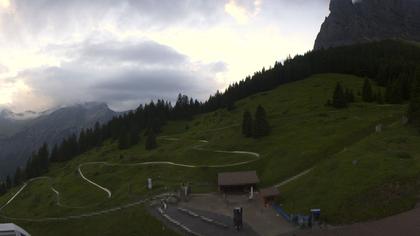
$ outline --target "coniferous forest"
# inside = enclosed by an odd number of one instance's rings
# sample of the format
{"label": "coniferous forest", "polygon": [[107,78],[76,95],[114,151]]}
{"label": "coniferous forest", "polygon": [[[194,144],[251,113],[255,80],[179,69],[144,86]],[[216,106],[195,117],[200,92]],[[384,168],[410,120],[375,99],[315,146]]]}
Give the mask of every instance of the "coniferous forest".
{"label": "coniferous forest", "polygon": [[[321,73],[338,73],[349,74],[369,78],[363,89],[363,101],[370,102],[376,101],[384,103],[400,103],[411,101],[408,112],[410,123],[420,128],[420,48],[404,42],[388,40],[386,41],[313,51],[287,59],[283,63],[277,62],[270,68],[261,70],[239,82],[232,84],[223,92],[218,91],[205,102],[201,102],[180,93],[174,106],[169,101],[160,100],[139,106],[137,109],[114,118],[106,124],[97,124],[92,128],[83,130],[64,139],[60,144],[50,147],[45,144],[37,151],[33,153],[25,168],[18,168],[13,179],[8,177],[5,183],[0,183],[0,194],[5,192],[10,187],[21,183],[28,179],[40,176],[47,172],[50,162],[62,162],[67,161],[82,153],[102,145],[105,140],[117,141],[119,149],[126,149],[138,143],[141,139],[146,138],[146,149],[152,149],[157,146],[156,137],[168,120],[189,120],[195,115],[209,112],[224,108],[231,110],[235,108],[235,102],[253,94],[273,89],[280,85],[304,79],[311,75]],[[268,134],[269,130],[268,124],[254,123],[250,112],[244,114],[243,134],[248,137],[262,137]],[[333,106],[346,107],[354,98],[353,91],[347,91],[338,84],[336,90],[336,101],[331,101]],[[385,94],[371,90],[371,82],[375,83],[385,89]],[[255,119],[265,118],[265,112],[262,107],[257,110]]]}

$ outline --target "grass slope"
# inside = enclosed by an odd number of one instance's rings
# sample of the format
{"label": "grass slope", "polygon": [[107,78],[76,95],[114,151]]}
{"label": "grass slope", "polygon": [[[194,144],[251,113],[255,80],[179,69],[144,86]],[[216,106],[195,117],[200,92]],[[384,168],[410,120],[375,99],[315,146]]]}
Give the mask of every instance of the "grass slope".
{"label": "grass slope", "polygon": [[[341,82],[345,87],[360,91],[364,80],[353,76],[333,74],[314,75],[305,80],[281,86],[274,90],[249,97],[236,103],[236,109],[231,112],[223,110],[197,116],[191,121],[170,122],[163,130],[162,136],[170,136],[179,140],[159,139],[159,148],[148,152],[144,148],[144,137],[139,145],[123,151],[118,150],[116,143],[107,143],[102,147],[84,154],[67,163],[54,164],[49,173],[51,180],[43,179],[30,184],[4,211],[5,215],[18,218],[37,218],[76,215],[110,208],[133,202],[154,194],[177,188],[181,182],[192,182],[194,192],[217,191],[216,178],[218,172],[256,169],[262,181],[261,186],[270,186],[280,182],[309,168],[316,167],[311,176],[321,176],[326,178],[319,184],[311,182],[313,178],[305,177],[282,188],[284,205],[292,210],[303,210],[315,206],[321,206],[323,193],[330,184],[326,175],[320,175],[330,163],[351,152],[342,152],[343,148],[358,147],[362,140],[369,139],[377,123],[392,124],[399,120],[405,110],[404,106],[367,104],[359,102],[344,110],[337,110],[323,106],[331,96],[337,82]],[[114,212],[106,215],[58,223],[54,222],[32,223],[16,220],[15,222],[25,227],[36,236],[61,235],[158,235],[163,230],[161,223],[149,216],[144,206]],[[106,193],[83,181],[78,174],[77,169],[80,163],[99,161],[125,164],[152,161],[168,161],[186,164],[203,165],[230,164],[253,159],[253,156],[213,152],[212,150],[240,150],[260,153],[262,158],[252,163],[240,166],[220,168],[188,168],[168,166],[120,166],[90,165],[82,167],[85,176],[112,191],[113,195],[109,200]],[[242,137],[240,127],[243,111],[247,109],[253,112],[260,103],[265,107],[272,127],[272,134],[268,137],[257,140]],[[360,185],[368,189],[379,188],[394,173],[400,173],[401,168],[390,172],[383,172],[383,178],[375,182],[361,181],[362,176],[358,177]],[[337,213],[346,198],[339,195],[331,195],[336,201],[329,206],[327,216],[340,217]],[[397,205],[392,199],[389,203],[397,206],[386,212],[375,212],[369,216],[380,216],[407,208],[408,204]],[[155,184],[155,188],[151,193],[144,189],[147,177],[153,177]],[[57,198],[51,190],[51,186],[60,192],[60,203],[66,207],[57,207]],[[354,196],[353,189],[349,187],[342,189],[346,196]],[[4,203],[17,189],[0,198],[0,203]],[[310,191],[314,193],[312,197],[304,198],[305,191]],[[208,145],[197,141],[202,139],[209,140]],[[374,193],[367,201],[376,201]],[[346,179],[351,179],[352,173],[348,172]],[[402,161],[411,162],[416,160],[409,158]],[[379,152],[376,155],[379,159],[383,157]],[[303,184],[306,189],[299,189]],[[362,146],[359,153],[363,153]]]}
{"label": "grass slope", "polygon": [[309,174],[281,188],[283,195],[282,203],[292,212],[306,212],[311,208],[318,207],[322,209],[324,216],[332,223],[347,223],[373,219],[411,209],[416,204],[420,186],[420,148],[418,144],[420,140],[417,132],[398,123],[385,127],[383,133],[375,133],[348,147],[341,152],[334,155],[329,159],[321,163]]}

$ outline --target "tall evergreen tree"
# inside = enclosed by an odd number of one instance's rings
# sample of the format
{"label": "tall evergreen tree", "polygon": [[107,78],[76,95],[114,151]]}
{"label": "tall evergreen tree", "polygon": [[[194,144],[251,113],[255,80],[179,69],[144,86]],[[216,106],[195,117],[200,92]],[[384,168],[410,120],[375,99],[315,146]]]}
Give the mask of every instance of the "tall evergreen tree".
{"label": "tall evergreen tree", "polygon": [[11,179],[9,175],[7,175],[6,180],[6,189],[10,189],[12,187],[12,183]]}
{"label": "tall evergreen tree", "polygon": [[4,195],[7,191],[6,186],[4,182],[0,182],[0,196]]}
{"label": "tall evergreen tree", "polygon": [[388,103],[395,104],[401,104],[404,100],[403,92],[402,81],[398,80],[393,80],[395,81],[390,81],[389,84],[386,89],[386,100]]}
{"label": "tall evergreen tree", "polygon": [[23,180],[23,175],[22,171],[20,167],[19,166],[16,170],[14,177],[14,185],[17,186],[21,184]]}
{"label": "tall evergreen tree", "polygon": [[383,100],[385,100],[383,95],[380,89],[379,88],[376,94],[375,99],[378,104],[384,104],[385,101]]}
{"label": "tall evergreen tree", "polygon": [[50,160],[51,162],[55,162],[58,161],[59,155],[58,145],[56,144],[55,144],[51,152],[50,156]]}
{"label": "tall evergreen tree", "polygon": [[129,140],[130,138],[128,133],[126,132],[122,132],[120,135],[119,139],[118,140],[118,145],[119,149],[126,149],[130,147],[130,140]]}
{"label": "tall evergreen tree", "polygon": [[373,92],[371,84],[369,79],[366,78],[364,82],[363,88],[362,91],[362,100],[365,102],[373,102],[374,100]]}
{"label": "tall evergreen tree", "polygon": [[147,138],[145,144],[146,151],[147,150],[151,150],[157,148],[157,146],[156,137],[154,132],[153,129],[150,129],[148,133]]}
{"label": "tall evergreen tree", "polygon": [[337,83],[335,89],[333,96],[332,103],[333,107],[338,108],[343,108],[347,107],[347,103],[345,94],[344,93],[343,89],[340,83]]}
{"label": "tall evergreen tree", "polygon": [[409,106],[408,115],[410,123],[420,130],[420,66],[417,70],[416,77],[415,81],[414,81],[412,90],[410,103]]}
{"label": "tall evergreen tree", "polygon": [[39,149],[37,157],[39,162],[39,168],[40,172],[39,174],[41,175],[47,172],[48,172],[49,162],[49,151],[48,146],[45,142],[42,147]]}
{"label": "tall evergreen tree", "polygon": [[260,105],[259,105],[256,110],[254,123],[253,128],[253,135],[255,138],[259,138],[265,136],[267,136],[270,132],[270,126],[267,119],[265,109]]}
{"label": "tall evergreen tree", "polygon": [[345,89],[345,95],[346,103],[353,103],[355,100],[354,94],[352,90],[348,89]]}
{"label": "tall evergreen tree", "polygon": [[252,137],[253,133],[253,121],[251,113],[247,110],[243,113],[242,130],[242,134],[246,137]]}

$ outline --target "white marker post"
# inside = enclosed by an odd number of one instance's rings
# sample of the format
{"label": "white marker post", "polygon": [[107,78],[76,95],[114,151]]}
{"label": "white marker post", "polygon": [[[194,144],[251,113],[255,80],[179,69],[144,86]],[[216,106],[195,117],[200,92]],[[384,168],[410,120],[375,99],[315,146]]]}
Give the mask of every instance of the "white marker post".
{"label": "white marker post", "polygon": [[152,179],[150,178],[147,179],[148,189],[151,190],[152,188]]}
{"label": "white marker post", "polygon": [[249,199],[253,199],[254,194],[254,190],[252,185],[250,191],[251,189],[250,194],[250,195]]}

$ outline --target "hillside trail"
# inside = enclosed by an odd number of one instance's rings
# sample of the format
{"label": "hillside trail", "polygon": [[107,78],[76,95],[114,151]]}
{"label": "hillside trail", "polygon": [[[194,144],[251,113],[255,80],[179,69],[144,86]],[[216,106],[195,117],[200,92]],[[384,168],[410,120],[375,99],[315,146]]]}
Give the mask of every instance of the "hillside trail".
{"label": "hillside trail", "polygon": [[[96,162],[87,162],[79,165],[77,170],[81,178],[88,183],[94,186],[100,190],[106,193],[108,199],[112,197],[112,193],[111,190],[101,185],[86,177],[83,173],[82,168],[89,165],[100,165],[124,167],[147,166],[161,165],[182,167],[185,168],[221,168],[239,166],[252,163],[258,161],[261,157],[260,153],[239,150],[235,151],[206,149],[202,147],[210,142],[206,140],[197,140],[198,144],[191,147],[193,149],[200,151],[205,151],[219,153],[242,155],[247,155],[253,157],[251,160],[228,164],[214,165],[192,165],[183,163],[179,163],[167,161],[145,162],[122,164],[124,163]],[[38,222],[49,221],[58,221],[76,219],[104,214],[112,212],[141,204],[142,204],[148,200],[142,200],[140,201],[100,211],[96,211],[88,213],[77,215],[61,217],[33,218],[17,218],[9,217],[0,214],[0,217],[11,220],[18,220]],[[0,212],[14,201],[19,194],[32,182],[43,179],[52,179],[49,177],[38,177],[27,181],[4,205],[0,207]],[[296,180],[312,171],[315,167],[312,167],[273,186],[273,187],[278,188]],[[51,186],[51,190],[56,194],[56,205],[60,207],[69,208],[87,208],[91,206],[84,207],[68,206],[61,204],[59,191]],[[212,132],[239,126],[238,124],[228,126],[214,129],[210,129],[203,132]],[[168,136],[160,136],[159,139],[170,141],[178,141],[181,139]],[[400,121],[398,121],[387,126],[389,127],[393,126]],[[372,128],[372,132],[365,136],[366,137],[375,132]],[[346,150],[345,146],[342,150]]]}
{"label": "hillside trail", "polygon": [[[260,153],[238,150],[231,151],[225,150],[215,150],[202,148],[209,143],[207,140],[197,140],[198,144],[191,147],[193,149],[200,151],[205,151],[209,152],[252,156],[250,160],[227,164],[213,165],[194,165],[165,161],[130,163],[91,162],[81,163],[77,170],[81,178],[88,183],[94,186],[100,190],[106,193],[108,199],[112,197],[112,193],[111,190],[95,182],[84,175],[82,170],[84,166],[95,165],[115,166],[122,167],[149,166],[163,165],[180,167],[185,168],[222,168],[238,166],[248,164],[259,160],[261,157]],[[83,218],[104,214],[131,207],[141,204],[148,200],[142,200],[140,201],[105,210],[76,215],[61,217],[31,218],[21,218],[11,217],[1,214],[0,217],[11,220],[18,220],[34,222],[59,221]],[[45,176],[43,177],[39,177],[28,180],[0,209],[0,213],[17,198],[26,187],[31,183],[39,180],[46,179],[52,182],[52,178]],[[87,208],[92,206],[81,207],[73,206],[68,206],[61,203],[60,198],[60,192],[53,187],[51,182],[50,190],[56,195],[56,205],[60,207],[69,208]],[[238,126],[239,125],[232,125],[230,126],[204,131],[207,132],[217,131]],[[181,139],[165,136],[163,136],[158,138],[169,141],[178,141]]]}
{"label": "hillside trail", "polygon": [[[310,173],[315,167],[314,165],[313,167],[312,167],[301,172],[296,175],[289,178],[281,182],[274,185],[273,187],[278,188],[288,184],[289,183],[294,181]],[[397,121],[388,122],[382,125],[385,125],[390,128],[394,127],[400,123],[402,121],[397,120]],[[375,133],[376,131],[374,128],[373,126],[370,132],[360,139],[356,141],[356,143],[365,138]],[[343,147],[340,151],[332,154],[331,156],[348,151],[348,149],[347,147],[349,144],[348,145],[344,146]],[[355,142],[351,143],[350,144],[354,144]]]}

